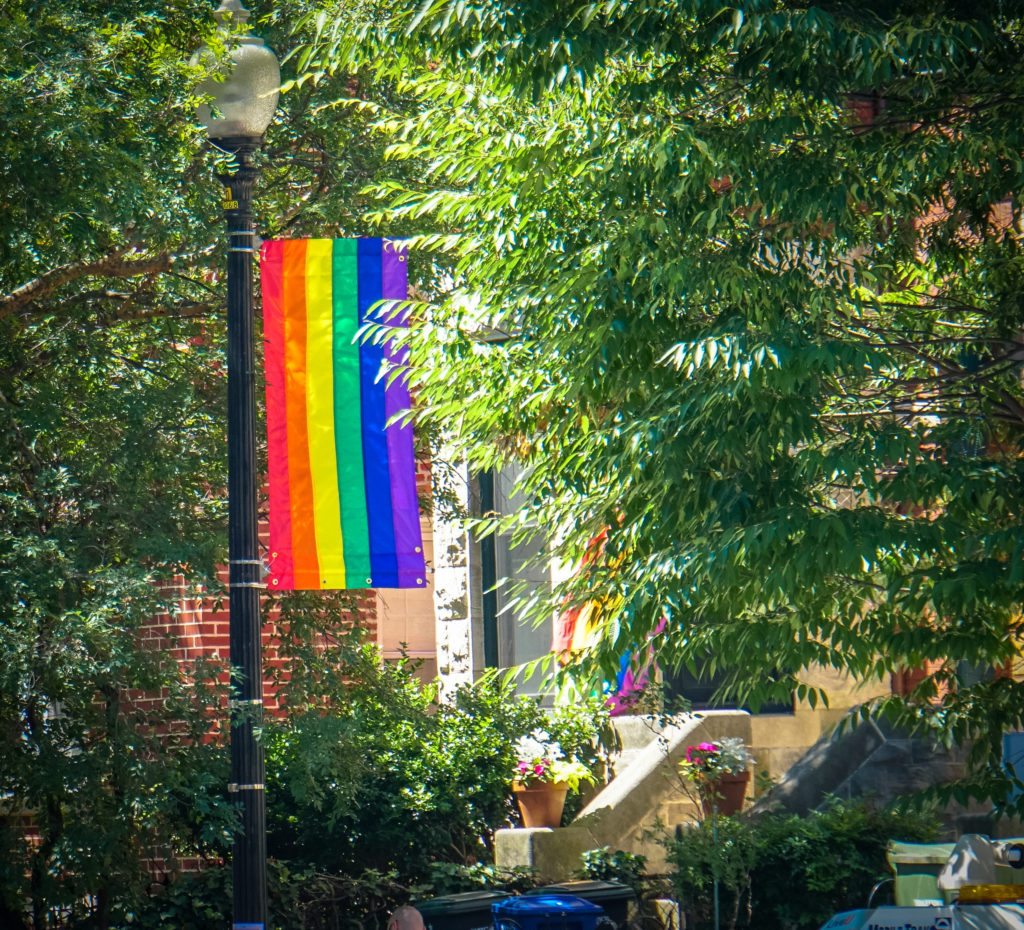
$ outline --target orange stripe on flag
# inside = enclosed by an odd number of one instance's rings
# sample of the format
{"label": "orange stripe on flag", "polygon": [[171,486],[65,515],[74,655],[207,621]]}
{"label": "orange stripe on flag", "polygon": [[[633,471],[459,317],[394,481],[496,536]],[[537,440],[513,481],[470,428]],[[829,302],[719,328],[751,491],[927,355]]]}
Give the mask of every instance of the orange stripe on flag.
{"label": "orange stripe on flag", "polygon": [[283,298],[285,325],[286,413],[288,425],[288,469],[290,481],[290,502],[295,584],[297,588],[316,589],[321,588],[316,539],[313,504],[313,488],[310,468],[306,402],[306,353],[307,349],[305,277],[306,273],[306,243],[303,239],[286,242],[283,261]]}

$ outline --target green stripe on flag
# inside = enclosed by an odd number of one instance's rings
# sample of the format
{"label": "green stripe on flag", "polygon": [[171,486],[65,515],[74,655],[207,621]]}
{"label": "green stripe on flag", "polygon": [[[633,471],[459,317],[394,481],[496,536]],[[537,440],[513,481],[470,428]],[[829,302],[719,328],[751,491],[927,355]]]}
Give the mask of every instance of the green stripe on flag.
{"label": "green stripe on flag", "polygon": [[359,327],[358,308],[358,263],[357,240],[334,240],[332,253],[333,273],[334,425],[347,587],[352,588],[370,586],[371,570],[367,513],[363,468],[359,346],[354,340]]}

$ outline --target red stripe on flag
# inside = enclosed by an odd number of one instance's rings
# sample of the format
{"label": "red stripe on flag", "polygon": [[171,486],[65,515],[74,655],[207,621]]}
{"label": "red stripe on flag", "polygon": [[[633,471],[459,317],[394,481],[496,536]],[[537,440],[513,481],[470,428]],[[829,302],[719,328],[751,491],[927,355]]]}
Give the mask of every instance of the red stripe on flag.
{"label": "red stripe on flag", "polygon": [[261,255],[261,271],[266,381],[266,411],[268,446],[268,461],[270,576],[268,580],[271,590],[294,590],[294,561],[292,548],[291,517],[288,466],[288,440],[286,408],[285,361],[285,332],[283,298],[283,260],[284,242],[268,241],[263,244]]}

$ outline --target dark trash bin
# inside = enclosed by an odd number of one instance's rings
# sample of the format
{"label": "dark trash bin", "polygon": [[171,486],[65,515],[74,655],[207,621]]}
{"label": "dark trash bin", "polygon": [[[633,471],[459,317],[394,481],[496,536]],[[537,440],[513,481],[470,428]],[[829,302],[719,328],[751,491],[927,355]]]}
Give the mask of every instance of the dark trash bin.
{"label": "dark trash bin", "polygon": [[422,916],[427,930],[490,930],[492,919],[491,905],[511,897],[509,893],[501,891],[489,891],[482,890],[451,895],[435,898],[414,904]]}
{"label": "dark trash bin", "polygon": [[631,887],[618,882],[599,880],[579,880],[554,884],[531,890],[527,895],[547,894],[571,895],[594,903],[603,908],[609,918],[619,927],[624,927],[637,916],[639,905],[635,892]]}
{"label": "dark trash bin", "polygon": [[612,930],[613,924],[601,907],[584,899],[568,895],[531,893],[496,903],[492,907],[494,930]]}

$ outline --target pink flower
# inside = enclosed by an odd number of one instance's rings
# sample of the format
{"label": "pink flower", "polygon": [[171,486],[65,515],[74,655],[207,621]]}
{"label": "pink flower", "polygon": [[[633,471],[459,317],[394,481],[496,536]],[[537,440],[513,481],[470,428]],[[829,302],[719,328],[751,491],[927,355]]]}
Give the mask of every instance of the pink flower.
{"label": "pink flower", "polygon": [[518,763],[518,771],[521,773],[526,773],[529,769],[529,765],[526,761],[522,761]]}
{"label": "pink flower", "polygon": [[534,765],[534,774],[539,776],[544,774],[545,768],[543,764],[539,763]]}
{"label": "pink flower", "polygon": [[685,753],[686,761],[698,767],[708,764],[709,757],[716,755],[718,751],[717,747],[712,743],[708,742],[703,742],[695,746],[688,746]]}

